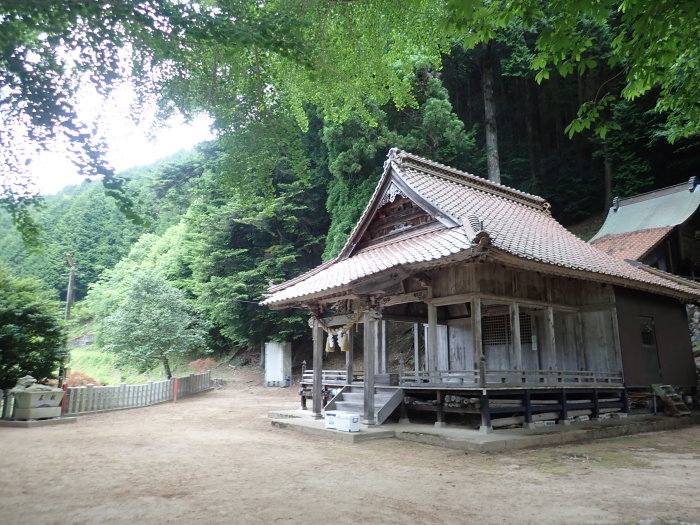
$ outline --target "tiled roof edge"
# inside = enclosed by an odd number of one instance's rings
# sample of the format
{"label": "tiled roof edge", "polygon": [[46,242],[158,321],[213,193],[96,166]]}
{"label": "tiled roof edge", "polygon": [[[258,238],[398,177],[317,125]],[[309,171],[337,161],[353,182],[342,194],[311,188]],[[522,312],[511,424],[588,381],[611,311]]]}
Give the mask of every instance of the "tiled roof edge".
{"label": "tiled roof edge", "polygon": [[[267,296],[271,296],[275,293],[285,289],[316,274],[337,262],[338,258],[334,258],[298,276],[297,277],[269,287],[264,295]],[[260,303],[263,304],[265,300]]]}
{"label": "tiled roof edge", "polygon": [[693,289],[697,289],[700,294],[700,283],[674,274],[669,273],[654,267],[645,264],[635,260],[625,259],[624,261],[628,264],[643,271],[683,286]]}
{"label": "tiled roof edge", "polygon": [[588,244],[606,253],[608,253],[597,245],[599,245],[623,236],[628,236],[636,234],[642,234],[654,231],[664,230],[663,235],[657,239],[654,243],[646,247],[645,251],[638,255],[637,259],[640,260],[648,255],[652,251],[671,234],[675,227],[676,226],[662,226],[664,227],[652,228],[647,228],[630,232],[614,233],[609,233],[597,238],[593,238],[588,241]]}
{"label": "tiled roof edge", "polygon": [[394,162],[399,168],[405,163],[417,168],[443,178],[450,179],[460,184],[476,189],[489,192],[529,206],[549,214],[551,207],[547,201],[540,197],[494,182],[418,156],[393,147],[389,152],[388,157],[390,162]]}

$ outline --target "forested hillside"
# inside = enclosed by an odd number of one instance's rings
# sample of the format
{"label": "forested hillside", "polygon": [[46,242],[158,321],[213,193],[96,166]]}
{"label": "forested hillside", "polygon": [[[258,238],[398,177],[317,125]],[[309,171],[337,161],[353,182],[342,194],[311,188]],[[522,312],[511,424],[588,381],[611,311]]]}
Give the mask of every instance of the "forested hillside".
{"label": "forested hillside", "polygon": [[[503,9],[492,20],[455,2],[411,2],[413,9],[398,8],[390,1],[331,3],[306,10],[295,2],[270,2],[290,14],[284,21],[265,8],[230,2],[208,16],[220,23],[211,27],[201,13],[189,15],[189,25],[170,20],[192,39],[175,50],[153,30],[150,41],[130,34],[134,44],[149,46],[151,65],[167,59],[170,67],[157,87],[162,98],[186,112],[207,111],[214,117],[220,139],[151,166],[137,169],[106,179],[107,188],[121,206],[145,219],[139,225],[126,219],[96,181],[47,197],[44,207],[31,213],[42,228],[42,252],[27,252],[19,235],[11,232],[10,215],[1,216],[0,254],[18,274],[42,277],[59,295],[65,287],[65,253],[72,253],[79,270],[77,296],[84,300],[84,312],[101,326],[128,301],[132,279],[144,275],[181,291],[209,332],[208,346],[224,354],[243,348],[258,348],[266,339],[297,339],[308,336],[303,311],[272,312],[257,305],[268,285],[299,274],[338,253],[373,191],[389,148],[397,147],[546,198],[559,220],[567,226],[605,212],[613,195],[625,196],[684,181],[699,172],[700,144],[694,114],[698,100],[686,96],[685,85],[696,77],[693,68],[664,69],[663,59],[653,71],[647,67],[645,45],[695,61],[698,41],[692,39],[694,11],[682,2],[654,15],[661,20],[686,16],[664,41],[650,42],[659,26],[640,30],[635,24],[652,16],[641,11],[616,12],[612,3],[592,3],[578,19],[574,11],[541,12],[524,0],[505,5],[486,2],[484,10]],[[242,25],[231,28],[217,16],[222,12],[240,17]],[[8,206],[18,223],[17,201]]]}

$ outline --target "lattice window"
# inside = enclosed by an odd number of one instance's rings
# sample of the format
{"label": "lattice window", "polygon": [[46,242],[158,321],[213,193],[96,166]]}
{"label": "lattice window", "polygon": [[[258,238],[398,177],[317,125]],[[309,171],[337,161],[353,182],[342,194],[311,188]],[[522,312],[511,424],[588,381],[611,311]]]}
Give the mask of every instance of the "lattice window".
{"label": "lattice window", "polygon": [[510,316],[507,314],[482,317],[482,345],[505,345],[511,343],[511,337]]}
{"label": "lattice window", "polygon": [[531,344],[533,332],[532,331],[532,323],[531,316],[527,313],[519,312],[520,324],[520,332],[521,344]]}

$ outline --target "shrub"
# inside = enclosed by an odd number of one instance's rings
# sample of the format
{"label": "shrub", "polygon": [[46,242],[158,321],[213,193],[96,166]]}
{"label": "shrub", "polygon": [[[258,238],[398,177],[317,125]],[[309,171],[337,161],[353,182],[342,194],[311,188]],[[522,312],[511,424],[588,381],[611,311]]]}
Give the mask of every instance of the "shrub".
{"label": "shrub", "polygon": [[97,386],[101,386],[101,383],[95,379],[84,373],[79,371],[72,371],[67,377],[64,383],[67,387],[76,387],[85,386],[91,384]]}
{"label": "shrub", "polygon": [[198,373],[201,373],[215,368],[219,365],[214,359],[210,358],[203,358],[192,361],[188,364],[188,368]]}

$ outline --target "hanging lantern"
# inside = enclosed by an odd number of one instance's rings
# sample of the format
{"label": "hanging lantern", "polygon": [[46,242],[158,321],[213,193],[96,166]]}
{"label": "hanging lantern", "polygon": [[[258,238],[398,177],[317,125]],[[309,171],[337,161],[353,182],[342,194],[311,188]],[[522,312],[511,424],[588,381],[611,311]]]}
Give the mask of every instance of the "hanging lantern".
{"label": "hanging lantern", "polygon": [[335,346],[333,338],[333,335],[329,333],[328,335],[327,342],[325,349],[326,353],[330,353],[335,351]]}
{"label": "hanging lantern", "polygon": [[340,342],[340,350],[343,352],[348,352],[350,349],[350,340],[351,334],[349,330],[347,331],[340,332],[339,337],[341,337]]}

